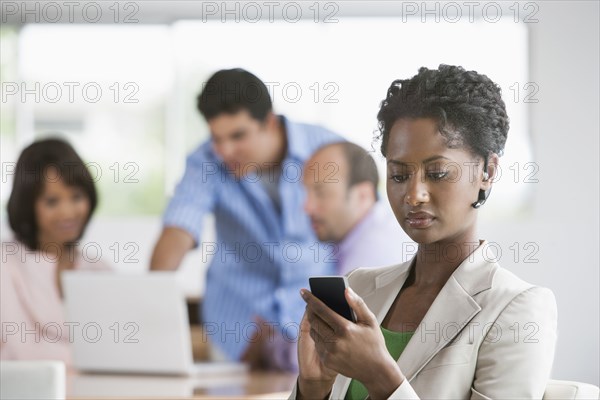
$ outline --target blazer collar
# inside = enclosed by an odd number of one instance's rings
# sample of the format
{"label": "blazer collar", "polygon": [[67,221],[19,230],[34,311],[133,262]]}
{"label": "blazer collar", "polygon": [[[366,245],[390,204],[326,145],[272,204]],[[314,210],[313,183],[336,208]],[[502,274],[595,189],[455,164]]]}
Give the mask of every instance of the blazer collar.
{"label": "blazer collar", "polygon": [[[457,267],[437,296],[402,353],[398,361],[401,371],[410,382],[426,364],[460,332],[481,309],[478,303],[472,296],[491,288],[494,274],[498,267],[494,260],[490,260],[486,252],[489,246],[486,241],[480,241],[480,245]],[[369,283],[367,292],[362,295],[366,303],[376,316],[380,325],[407,278],[414,259],[392,268],[383,270],[374,277],[374,282]],[[338,393],[332,393],[334,399],[340,397],[347,391],[350,379],[339,375]]]}
{"label": "blazer collar", "polygon": [[[490,288],[495,269],[491,268],[481,268],[488,264],[495,264],[495,259],[492,259],[487,253],[490,246],[488,242],[484,240],[480,240],[479,245],[474,243],[473,247],[477,246],[473,251],[455,270],[451,276],[457,280],[469,295],[473,296],[482,291]],[[398,287],[399,282],[403,285],[406,280],[415,257],[405,262],[392,268],[383,269],[380,273],[375,276],[375,285],[371,286],[371,290],[379,290],[393,283],[392,288],[400,289],[402,286]],[[364,295],[369,295],[372,293],[368,292]]]}

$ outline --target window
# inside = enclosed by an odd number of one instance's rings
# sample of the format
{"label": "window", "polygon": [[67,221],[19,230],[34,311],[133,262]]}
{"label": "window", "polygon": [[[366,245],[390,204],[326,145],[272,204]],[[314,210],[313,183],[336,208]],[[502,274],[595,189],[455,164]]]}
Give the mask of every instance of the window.
{"label": "window", "polygon": [[[2,28],[2,77],[4,97],[2,104],[2,154],[4,162],[14,162],[22,148],[36,138],[60,131],[75,146],[97,178],[101,197],[98,215],[121,216],[138,215],[159,216],[183,172],[186,154],[208,137],[206,125],[195,108],[195,98],[212,72],[221,68],[241,66],[257,74],[269,87],[277,111],[297,120],[326,125],[368,149],[376,148],[373,153],[384,174],[384,162],[373,139],[376,131],[376,113],[389,85],[395,78],[414,76],[420,66],[436,67],[441,63],[456,64],[485,73],[501,85],[512,123],[505,156],[501,159],[502,175],[486,213],[497,217],[526,210],[529,191],[523,178],[535,179],[527,128],[527,101],[536,90],[527,81],[527,31],[523,24],[474,22],[424,24],[417,20],[404,22],[399,18],[340,18],[336,24],[315,24],[312,20],[227,24],[218,21],[180,21],[170,25],[117,26],[111,25],[27,25],[18,33]],[[8,193],[2,190],[2,202],[5,207]],[[3,190],[9,186],[3,170]],[[18,91],[8,95],[7,88]]]}

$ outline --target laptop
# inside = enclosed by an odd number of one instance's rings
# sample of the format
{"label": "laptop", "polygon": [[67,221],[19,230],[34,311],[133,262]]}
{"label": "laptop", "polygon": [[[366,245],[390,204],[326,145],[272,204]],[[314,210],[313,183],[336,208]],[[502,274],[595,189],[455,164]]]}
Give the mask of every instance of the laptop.
{"label": "laptop", "polygon": [[193,363],[189,321],[185,298],[174,272],[152,272],[141,275],[117,274],[110,272],[71,272],[62,272],[61,277],[66,309],[65,329],[72,332],[73,366],[81,371],[181,375],[197,375],[242,373],[248,370],[245,364],[233,362],[213,362]]}

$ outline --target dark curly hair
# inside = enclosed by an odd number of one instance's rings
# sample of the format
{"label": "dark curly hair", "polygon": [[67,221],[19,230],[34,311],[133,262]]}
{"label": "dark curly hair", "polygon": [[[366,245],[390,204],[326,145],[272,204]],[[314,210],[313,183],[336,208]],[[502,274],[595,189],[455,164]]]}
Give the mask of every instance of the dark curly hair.
{"label": "dark curly hair", "polygon": [[467,71],[461,67],[441,64],[438,69],[420,68],[418,74],[410,79],[393,81],[377,115],[381,144],[381,152],[385,158],[391,127],[400,118],[432,118],[437,121],[439,131],[444,137],[449,148],[465,147],[486,160],[491,153],[502,155],[509,127],[509,120],[501,94],[501,88],[486,76],[473,71]]}

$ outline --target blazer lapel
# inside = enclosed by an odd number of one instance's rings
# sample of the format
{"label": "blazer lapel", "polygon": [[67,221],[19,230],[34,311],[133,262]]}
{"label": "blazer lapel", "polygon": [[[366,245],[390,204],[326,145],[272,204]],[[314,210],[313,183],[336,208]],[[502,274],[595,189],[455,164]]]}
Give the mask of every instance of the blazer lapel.
{"label": "blazer lapel", "polygon": [[442,349],[457,336],[468,323],[480,312],[481,308],[473,296],[485,290],[491,289],[494,274],[498,267],[496,263],[485,258],[484,251],[487,247],[487,241],[480,241],[479,246],[457,267],[435,299],[398,360],[399,366],[409,381],[413,379],[425,365]]}
{"label": "blazer lapel", "polygon": [[398,363],[402,372],[410,382],[428,361],[432,358],[456,336],[481,309],[477,303],[461,286],[455,278],[451,276],[432,304],[399,358]]}

